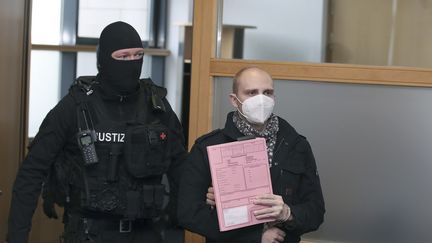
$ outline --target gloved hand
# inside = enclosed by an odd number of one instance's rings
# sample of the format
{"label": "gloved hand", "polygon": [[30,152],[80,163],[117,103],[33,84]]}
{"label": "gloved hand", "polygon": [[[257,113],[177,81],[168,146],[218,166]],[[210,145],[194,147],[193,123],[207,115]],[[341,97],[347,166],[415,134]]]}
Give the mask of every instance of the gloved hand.
{"label": "gloved hand", "polygon": [[50,218],[58,219],[58,216],[55,209],[55,205],[51,198],[50,199],[46,198],[45,198],[43,202],[43,210],[46,215]]}

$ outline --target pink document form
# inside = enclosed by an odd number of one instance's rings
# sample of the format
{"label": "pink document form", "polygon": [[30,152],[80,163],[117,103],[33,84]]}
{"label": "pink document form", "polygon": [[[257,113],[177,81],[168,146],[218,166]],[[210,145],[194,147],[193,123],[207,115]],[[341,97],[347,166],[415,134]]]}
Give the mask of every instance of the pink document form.
{"label": "pink document form", "polygon": [[253,205],[252,200],[255,196],[263,194],[272,194],[272,189],[265,138],[256,138],[248,140],[208,146],[207,149],[214,191],[220,231],[225,231],[270,221],[269,219],[263,220],[257,220],[253,214],[253,211],[266,207],[264,206]]}

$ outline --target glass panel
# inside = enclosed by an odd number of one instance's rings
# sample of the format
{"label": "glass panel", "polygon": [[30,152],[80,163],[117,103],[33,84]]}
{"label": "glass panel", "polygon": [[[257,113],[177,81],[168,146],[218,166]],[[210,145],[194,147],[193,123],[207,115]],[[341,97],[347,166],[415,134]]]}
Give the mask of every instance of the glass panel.
{"label": "glass panel", "polygon": [[78,35],[79,37],[90,38],[99,38],[100,33],[105,26],[112,22],[121,20],[131,24],[138,32],[142,40],[149,40],[149,20],[150,12],[149,5],[149,0],[124,0],[120,1],[116,0],[95,0],[91,1],[87,0],[79,0]]}
{"label": "glass panel", "polygon": [[[98,72],[96,64],[97,63],[96,58],[96,53],[90,52],[78,52],[77,57],[77,69],[76,73],[77,77],[82,76],[87,76],[96,75]],[[145,55],[144,58],[142,70],[141,74],[141,78],[151,77],[151,56]]]}
{"label": "glass panel", "polygon": [[432,0],[414,0],[410,1],[390,0],[377,1],[373,0],[318,0],[312,1],[296,0],[286,1],[270,0],[266,1],[254,0],[230,0],[223,3],[223,18],[222,57],[229,58],[259,59],[282,61],[315,62],[321,62],[391,66],[432,67],[432,30],[429,26],[432,20]]}
{"label": "glass panel", "polygon": [[348,0],[332,0],[329,18],[329,41],[327,61],[331,62],[360,64],[383,65],[409,66],[418,67],[432,67],[432,30],[429,25],[432,20],[432,0],[412,0],[408,1],[394,0],[377,1],[371,0],[362,1]]}
{"label": "glass panel", "polygon": [[[428,193],[432,180],[430,173],[432,169],[430,144],[432,144],[432,116],[430,109],[432,98],[429,88],[417,88],[393,86],[361,85],[279,80],[275,81],[276,101],[275,113],[286,119],[300,133],[306,136],[311,143],[319,169],[326,207],[325,221],[318,231],[304,236],[302,240],[309,240],[315,242],[366,242],[371,243],[394,242],[400,243],[416,241],[429,243],[431,234],[429,224],[432,212],[429,208],[432,203],[432,194]],[[231,78],[216,78],[215,86],[213,127],[218,128],[224,126],[226,113],[234,109],[228,102],[228,95],[231,91]]]}
{"label": "glass panel", "polygon": [[[222,57],[228,58],[233,56],[237,58],[308,62],[319,62],[324,60],[325,32],[324,33],[326,14],[326,0],[317,0],[313,1],[295,0],[286,1],[272,0],[265,1],[259,0],[228,0],[223,2],[223,24],[226,26],[223,28],[222,45]],[[233,55],[237,49],[241,49],[243,44],[243,55]]]}
{"label": "glass panel", "polygon": [[96,53],[92,52],[78,52],[77,55],[77,64],[76,73],[77,77],[82,76],[87,76],[96,75],[98,71],[97,70],[97,66]]}
{"label": "glass panel", "polygon": [[141,78],[148,78],[152,76],[151,74],[152,66],[152,56],[145,55],[144,57],[142,69],[141,74]]}
{"label": "glass panel", "polygon": [[53,51],[37,51],[31,51],[30,80],[29,111],[28,137],[34,137],[37,132],[42,121],[48,112],[50,110],[57,104],[60,99],[60,53]]}
{"label": "glass panel", "polygon": [[60,42],[61,7],[62,1],[54,0],[33,0],[32,5],[31,36],[32,44],[49,44],[58,45]]}

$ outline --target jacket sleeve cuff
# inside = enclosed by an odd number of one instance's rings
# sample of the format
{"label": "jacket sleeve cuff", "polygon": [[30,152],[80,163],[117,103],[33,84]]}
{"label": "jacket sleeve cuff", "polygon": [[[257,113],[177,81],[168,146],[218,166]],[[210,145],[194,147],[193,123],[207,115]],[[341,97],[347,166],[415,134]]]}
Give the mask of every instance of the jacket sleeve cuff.
{"label": "jacket sleeve cuff", "polygon": [[298,219],[297,215],[299,214],[299,209],[295,207],[297,206],[292,206],[290,207],[292,218],[293,219],[285,221],[281,224],[283,228],[289,231],[291,231],[297,228],[298,224]]}

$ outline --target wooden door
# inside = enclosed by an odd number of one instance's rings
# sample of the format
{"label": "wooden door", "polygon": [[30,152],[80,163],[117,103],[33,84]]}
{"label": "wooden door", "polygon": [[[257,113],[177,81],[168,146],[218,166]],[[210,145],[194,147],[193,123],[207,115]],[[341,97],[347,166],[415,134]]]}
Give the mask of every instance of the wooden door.
{"label": "wooden door", "polygon": [[26,94],[26,87],[25,82],[27,78],[28,48],[29,1],[21,0],[15,0],[13,1],[0,1],[0,8],[0,97],[0,159],[1,163],[0,176],[0,189],[3,193],[0,197],[0,242],[5,238],[7,230],[7,221],[11,196],[11,187],[20,162],[23,156],[26,130],[25,128]]}
{"label": "wooden door", "polygon": [[334,63],[364,64],[375,65],[387,65],[390,38],[392,14],[392,0],[386,0],[382,1],[366,0],[359,1],[353,0],[331,0],[329,5],[328,38],[328,44],[326,61]]}
{"label": "wooden door", "polygon": [[432,0],[384,0],[380,1],[370,0],[330,0],[329,9],[328,41],[327,56],[326,61],[334,63],[364,64],[371,65],[388,65],[418,67],[432,67],[432,45],[430,45],[432,38],[432,28],[429,27],[432,20]]}
{"label": "wooden door", "polygon": [[[0,53],[0,157],[1,164],[0,175],[0,189],[3,193],[0,197],[0,243],[6,238],[7,228],[7,223],[10,205],[12,186],[19,166],[26,152],[27,137],[28,93],[30,36],[30,17],[31,1],[23,0],[16,0],[12,1],[0,1],[0,8]],[[33,218],[32,229],[30,238],[30,242],[37,243],[51,243],[58,242],[58,237],[62,228],[61,220],[54,221],[49,219],[42,214],[41,207],[38,207]]]}

